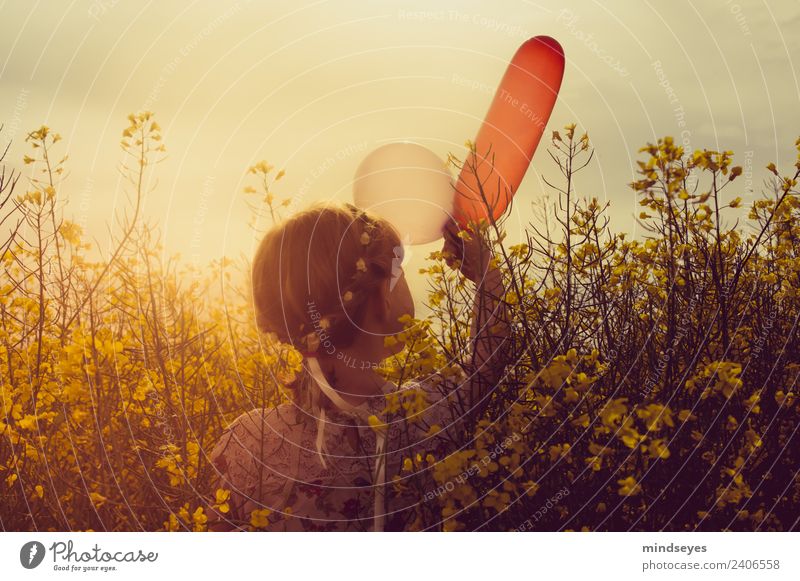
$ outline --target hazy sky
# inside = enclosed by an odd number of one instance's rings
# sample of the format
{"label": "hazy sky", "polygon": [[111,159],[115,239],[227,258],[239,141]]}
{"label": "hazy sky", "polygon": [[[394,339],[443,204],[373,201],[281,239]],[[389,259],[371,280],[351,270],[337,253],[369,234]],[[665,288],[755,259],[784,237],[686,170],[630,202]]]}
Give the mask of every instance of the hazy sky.
{"label": "hazy sky", "polygon": [[[211,257],[251,255],[255,238],[247,226],[249,211],[242,193],[248,165],[263,158],[287,172],[276,194],[295,197],[298,208],[320,198],[349,199],[353,172],[366,153],[386,141],[405,139],[421,142],[444,158],[449,150],[460,155],[465,139],[474,137],[509,58],[526,38],[544,33],[561,41],[567,60],[564,82],[547,133],[573,120],[588,131],[597,150],[595,161],[579,182],[580,193],[612,201],[614,228],[635,234],[636,197],[628,187],[639,147],[661,135],[673,135],[691,150],[704,147],[734,149],[746,171],[738,187],[760,189],[767,161],[793,162],[793,144],[800,132],[800,88],[795,64],[800,53],[800,2],[751,0],[558,2],[547,0],[372,2],[337,1],[135,2],[131,0],[17,1],[0,2],[0,121],[6,124],[1,143],[13,138],[9,164],[20,167],[26,133],[44,123],[62,134],[61,151],[70,153],[69,174],[59,193],[69,201],[67,213],[105,243],[105,225],[125,198],[117,169],[121,156],[119,142],[128,113],[146,109],[156,112],[170,157],[157,168],[158,187],[146,200],[146,215],[162,224],[165,249],[204,262]],[[543,142],[516,198],[512,225],[530,220],[530,208],[547,190],[540,177],[556,177]],[[413,264],[435,245],[414,249]]]}

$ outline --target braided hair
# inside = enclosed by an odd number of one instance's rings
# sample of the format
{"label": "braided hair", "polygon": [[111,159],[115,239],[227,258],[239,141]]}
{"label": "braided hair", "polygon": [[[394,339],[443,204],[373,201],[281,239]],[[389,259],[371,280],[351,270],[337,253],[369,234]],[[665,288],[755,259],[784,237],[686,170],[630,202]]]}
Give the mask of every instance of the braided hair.
{"label": "braided hair", "polygon": [[[358,335],[366,314],[382,283],[393,275],[402,251],[399,235],[389,222],[350,204],[338,205],[318,203],[274,226],[263,238],[256,252],[252,268],[252,287],[257,326],[262,332],[275,334],[279,340],[305,353],[329,356],[351,345]],[[306,410],[326,403],[304,372],[291,385],[293,399]]]}

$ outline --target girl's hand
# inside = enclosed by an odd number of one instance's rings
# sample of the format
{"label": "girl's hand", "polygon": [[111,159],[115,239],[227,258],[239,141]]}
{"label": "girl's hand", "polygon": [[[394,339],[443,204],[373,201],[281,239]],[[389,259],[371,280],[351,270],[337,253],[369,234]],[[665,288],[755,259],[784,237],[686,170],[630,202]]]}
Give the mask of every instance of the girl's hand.
{"label": "girl's hand", "polygon": [[450,268],[457,268],[456,260],[461,262],[460,269],[464,276],[476,284],[480,283],[485,277],[488,271],[492,255],[491,250],[480,234],[472,231],[466,231],[464,238],[458,236],[460,229],[455,221],[449,221],[444,230],[444,244],[442,250],[445,254],[445,260]]}
{"label": "girl's hand", "polygon": [[486,397],[502,378],[507,361],[507,350],[503,348],[509,335],[509,322],[511,314],[506,307],[504,282],[500,268],[491,266],[492,250],[482,233],[470,228],[466,233],[466,239],[458,236],[459,227],[454,220],[445,226],[443,251],[447,265],[454,269],[461,260],[460,271],[476,285],[472,322],[470,328],[470,352],[463,368],[469,378],[469,418],[478,419],[490,399]]}

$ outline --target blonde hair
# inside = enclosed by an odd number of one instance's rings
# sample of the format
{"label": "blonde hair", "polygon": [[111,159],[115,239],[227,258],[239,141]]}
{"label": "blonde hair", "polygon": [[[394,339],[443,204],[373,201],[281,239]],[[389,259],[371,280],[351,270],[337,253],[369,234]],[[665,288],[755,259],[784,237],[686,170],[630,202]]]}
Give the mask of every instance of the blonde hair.
{"label": "blonde hair", "polygon": [[[257,327],[263,332],[276,334],[279,340],[292,345],[301,351],[327,353],[351,345],[358,333],[370,303],[381,283],[392,276],[402,258],[402,245],[398,233],[389,222],[350,204],[340,205],[317,203],[274,226],[263,238],[256,252],[252,267],[252,288]],[[295,396],[317,398],[319,393],[305,393],[301,385],[310,385],[306,373],[291,385]]]}

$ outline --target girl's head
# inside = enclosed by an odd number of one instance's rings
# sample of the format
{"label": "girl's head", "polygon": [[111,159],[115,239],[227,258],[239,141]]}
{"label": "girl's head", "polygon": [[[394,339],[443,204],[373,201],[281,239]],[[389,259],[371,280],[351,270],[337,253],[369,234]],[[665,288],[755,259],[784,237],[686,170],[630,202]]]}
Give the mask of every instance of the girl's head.
{"label": "girl's head", "polygon": [[398,233],[387,221],[349,205],[316,204],[271,228],[261,242],[254,258],[252,273],[253,295],[258,326],[262,331],[275,333],[281,341],[290,343],[300,350],[315,352],[321,357],[334,357],[343,349],[367,349],[368,354],[380,353],[385,357],[397,351],[400,346],[390,349],[383,347],[383,338],[403,330],[398,318],[405,314],[414,315],[413,301],[402,270],[403,248]]}

